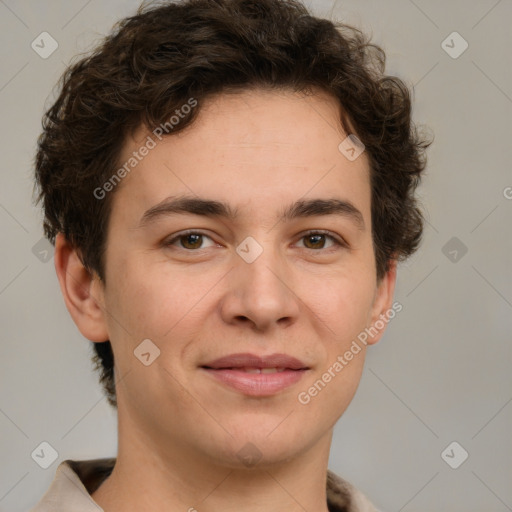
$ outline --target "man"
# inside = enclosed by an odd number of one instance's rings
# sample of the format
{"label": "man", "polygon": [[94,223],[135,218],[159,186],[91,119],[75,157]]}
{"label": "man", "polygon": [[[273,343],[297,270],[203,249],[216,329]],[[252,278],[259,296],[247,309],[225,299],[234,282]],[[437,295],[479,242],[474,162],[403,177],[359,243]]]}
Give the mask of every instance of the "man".
{"label": "man", "polygon": [[327,469],[333,427],[353,398],[360,380],[367,346],[377,342],[396,309],[393,299],[397,262],[415,252],[422,233],[422,217],[413,194],[425,165],[424,150],[429,144],[418,136],[411,121],[409,92],[399,79],[383,75],[384,53],[355,29],[310,16],[300,3],[280,0],[191,0],[141,8],[136,16],[125,19],[92,55],[73,65],[63,77],[61,94],[45,118],[36,161],[36,179],[45,212],[44,231],[55,246],[55,265],[65,303],[80,332],[95,344],[96,360],[109,401],[118,411],[118,458],[62,462],[51,487],[33,511],[78,511],[242,510],[375,511],[364,494]]}

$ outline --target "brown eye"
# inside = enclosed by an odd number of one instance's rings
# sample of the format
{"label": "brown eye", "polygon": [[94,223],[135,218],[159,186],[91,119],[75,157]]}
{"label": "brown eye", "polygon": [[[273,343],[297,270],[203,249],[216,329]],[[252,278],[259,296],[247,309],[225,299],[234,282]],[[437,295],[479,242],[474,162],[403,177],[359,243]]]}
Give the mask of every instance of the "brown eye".
{"label": "brown eye", "polygon": [[188,234],[180,237],[179,238],[183,246],[184,247],[188,249],[199,249],[202,241],[202,235],[200,234]]}
{"label": "brown eye", "polygon": [[206,239],[212,240],[210,237],[200,232],[191,231],[183,233],[177,235],[168,240],[163,244],[166,246],[177,246],[178,249],[185,249],[191,251],[207,248],[209,246],[202,246]]}
{"label": "brown eye", "polygon": [[[316,250],[329,249],[336,246],[345,247],[347,245],[336,237],[328,233],[320,232],[316,231],[312,231],[302,236],[301,240],[304,240],[304,245],[306,249]],[[325,245],[328,238],[333,242],[330,246],[326,247]]]}
{"label": "brown eye", "polygon": [[326,235],[320,234],[314,234],[312,235],[308,235],[304,237],[304,240],[308,242],[304,244],[307,246],[305,247],[312,249],[320,249],[324,248],[323,245],[325,245],[325,239]]}

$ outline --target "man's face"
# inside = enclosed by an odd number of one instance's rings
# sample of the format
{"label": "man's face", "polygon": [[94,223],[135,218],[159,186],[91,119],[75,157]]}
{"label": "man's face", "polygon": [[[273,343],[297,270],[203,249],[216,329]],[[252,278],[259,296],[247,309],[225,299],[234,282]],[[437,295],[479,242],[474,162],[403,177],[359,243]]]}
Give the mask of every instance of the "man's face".
{"label": "man's face", "polygon": [[[142,445],[170,457],[178,447],[207,456],[227,466],[239,463],[237,454],[248,442],[253,444],[267,461],[277,461],[301,453],[328,438],[332,427],[349,404],[360,380],[365,354],[364,346],[341,370],[332,372],[330,381],[322,377],[351,346],[354,339],[390,305],[390,278],[378,287],[371,233],[371,202],[368,160],[365,153],[352,162],[337,148],[347,135],[340,130],[338,102],[323,93],[308,97],[290,92],[255,91],[213,98],[202,109],[196,122],[183,132],[160,140],[142,129],[127,141],[121,158],[121,165],[145,144],[149,134],[157,143],[115,190],[107,240],[105,288],[98,284],[98,296],[106,312],[105,321],[115,358],[120,426]],[[183,196],[226,203],[236,216],[232,217],[181,213],[144,213],[163,202]],[[343,209],[327,214],[281,216],[294,202],[316,200],[347,202]],[[260,363],[238,357],[225,363],[215,361],[234,354],[252,354],[256,359],[279,353],[300,360],[300,370],[280,355],[269,363],[284,372],[260,373],[254,368]],[[147,338],[161,351],[159,357],[146,367],[133,352]],[[308,401],[304,394],[319,378],[326,385]],[[142,360],[153,359],[156,350],[148,343]]]}

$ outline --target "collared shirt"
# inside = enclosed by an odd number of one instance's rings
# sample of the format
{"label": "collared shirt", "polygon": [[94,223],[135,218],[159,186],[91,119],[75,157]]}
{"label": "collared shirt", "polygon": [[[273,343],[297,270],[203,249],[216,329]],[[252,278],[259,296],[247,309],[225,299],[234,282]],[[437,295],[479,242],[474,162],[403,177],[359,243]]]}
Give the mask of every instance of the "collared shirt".
{"label": "collared shirt", "polygon": [[[56,471],[55,477],[51,485],[39,502],[30,512],[102,512],[102,508],[92,499],[91,494],[95,492],[101,484],[110,474],[116,462],[115,457],[82,461],[68,460],[61,462]],[[378,512],[375,508],[361,492],[349,483],[328,470],[327,477],[327,504],[330,512]]]}

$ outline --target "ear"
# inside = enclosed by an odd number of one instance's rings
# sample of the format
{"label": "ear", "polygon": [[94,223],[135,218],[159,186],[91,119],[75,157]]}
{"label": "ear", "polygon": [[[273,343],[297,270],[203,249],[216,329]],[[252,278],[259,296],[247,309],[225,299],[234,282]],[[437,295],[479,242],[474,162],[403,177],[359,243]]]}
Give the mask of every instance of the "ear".
{"label": "ear", "polygon": [[109,339],[107,329],[106,316],[104,312],[104,292],[102,284],[97,275],[92,275],[84,266],[77,252],[65,238],[61,232],[56,235],[54,259],[56,271],[65,303],[67,308],[79,330],[84,337],[94,342],[103,342]]}
{"label": "ear", "polygon": [[377,343],[381,338],[389,321],[393,318],[398,310],[392,309],[392,304],[396,280],[396,271],[397,261],[393,259],[389,261],[389,270],[377,284],[375,295],[370,317],[370,324],[367,331],[369,334],[367,342],[370,345]]}

